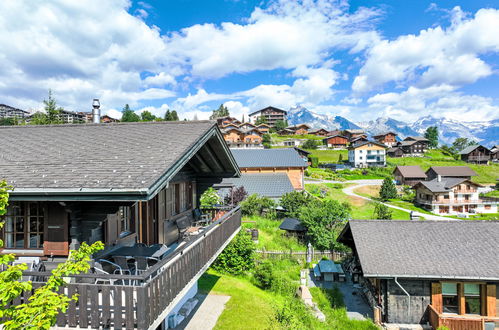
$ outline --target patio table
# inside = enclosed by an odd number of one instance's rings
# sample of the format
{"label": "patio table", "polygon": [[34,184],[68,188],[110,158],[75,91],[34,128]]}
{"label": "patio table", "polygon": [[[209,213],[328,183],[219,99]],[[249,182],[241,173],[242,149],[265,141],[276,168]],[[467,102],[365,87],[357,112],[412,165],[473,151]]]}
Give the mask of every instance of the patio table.
{"label": "patio table", "polygon": [[147,247],[139,246],[135,247],[131,246],[123,246],[107,254],[108,257],[118,256],[133,257],[150,257],[156,252],[161,248],[157,246],[151,246]]}

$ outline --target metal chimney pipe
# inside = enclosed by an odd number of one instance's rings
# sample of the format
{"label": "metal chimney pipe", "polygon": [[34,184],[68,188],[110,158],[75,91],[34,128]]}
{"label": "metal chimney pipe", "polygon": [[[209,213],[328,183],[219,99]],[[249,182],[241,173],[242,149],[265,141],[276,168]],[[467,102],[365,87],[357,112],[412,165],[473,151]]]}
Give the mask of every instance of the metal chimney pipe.
{"label": "metal chimney pipe", "polygon": [[92,117],[93,123],[100,123],[101,116],[100,109],[100,104],[99,99],[93,99],[92,106],[93,108],[92,113]]}

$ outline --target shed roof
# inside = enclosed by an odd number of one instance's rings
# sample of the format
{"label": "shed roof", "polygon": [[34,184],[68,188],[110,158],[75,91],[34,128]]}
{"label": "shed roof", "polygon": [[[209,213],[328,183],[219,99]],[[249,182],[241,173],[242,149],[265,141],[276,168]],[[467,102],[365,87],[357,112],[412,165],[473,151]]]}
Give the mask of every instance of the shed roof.
{"label": "shed roof", "polygon": [[[244,173],[238,178],[224,178],[220,185],[223,186],[232,185],[235,187],[243,186],[248,194],[249,195],[256,194],[271,198],[279,198],[286,193],[294,191],[294,189],[286,173]],[[228,188],[220,192],[225,196],[229,192]]]}
{"label": "shed roof", "polygon": [[338,241],[355,248],[358,254],[364,276],[371,277],[429,278],[456,279],[491,280],[499,280],[499,259],[496,254],[499,249],[499,221],[463,221],[459,220],[439,221],[367,220],[351,220],[339,236]]}
{"label": "shed roof", "polygon": [[447,192],[451,190],[451,188],[463,182],[468,181],[470,181],[464,178],[457,178],[450,177],[443,179],[439,182],[438,179],[434,179],[430,181],[422,181],[415,185],[417,186],[422,185],[432,192],[434,193],[443,192]]}
{"label": "shed roof", "polygon": [[338,270],[335,264],[332,260],[320,260],[318,264],[319,268],[321,273],[334,273],[338,272]]}
{"label": "shed roof", "polygon": [[[11,195],[33,195],[42,196],[59,194],[80,196],[94,194],[118,195],[125,194],[150,195],[169,180],[185,165],[194,166],[197,172],[202,172],[209,176],[232,176],[239,173],[236,163],[214,122],[208,121],[191,121],[187,122],[153,122],[32,126],[12,126],[0,128],[2,139],[0,146],[0,173],[14,188]],[[198,162],[194,156],[199,151],[205,156],[206,161]],[[212,160],[207,153],[215,157]]]}
{"label": "shed roof", "polygon": [[477,176],[476,172],[469,167],[467,166],[431,166],[426,172],[428,175],[428,172],[433,171],[438,175],[451,177],[454,176]]}
{"label": "shed roof", "polygon": [[269,168],[292,167],[307,167],[307,163],[302,159],[294,148],[283,148],[279,149],[233,149],[232,152],[240,168]]}
{"label": "shed roof", "polygon": [[406,141],[410,140],[421,141],[430,141],[424,137],[420,136],[408,136],[403,140]]}
{"label": "shed roof", "polygon": [[423,171],[420,166],[397,166],[394,171],[398,170],[405,178],[426,178],[426,174]]}
{"label": "shed roof", "polygon": [[304,232],[307,230],[305,226],[303,226],[300,220],[295,218],[285,218],[279,227],[281,230],[292,231],[300,232]]}

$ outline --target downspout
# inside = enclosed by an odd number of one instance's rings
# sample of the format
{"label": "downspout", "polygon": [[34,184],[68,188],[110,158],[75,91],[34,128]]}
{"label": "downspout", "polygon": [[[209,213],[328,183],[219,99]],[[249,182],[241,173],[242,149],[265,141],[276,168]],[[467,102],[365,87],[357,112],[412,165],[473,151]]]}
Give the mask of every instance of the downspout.
{"label": "downspout", "polygon": [[411,297],[409,293],[403,288],[399,282],[398,283],[397,277],[394,277],[394,280],[398,287],[407,295],[408,301],[408,320],[410,319],[411,315],[411,303],[410,299]]}

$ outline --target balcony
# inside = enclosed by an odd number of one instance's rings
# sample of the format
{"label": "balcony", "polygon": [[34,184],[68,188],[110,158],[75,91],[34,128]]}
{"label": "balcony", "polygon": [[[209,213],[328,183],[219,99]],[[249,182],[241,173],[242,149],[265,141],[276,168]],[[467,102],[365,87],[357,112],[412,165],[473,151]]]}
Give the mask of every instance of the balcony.
{"label": "balcony", "polygon": [[482,162],[490,160],[490,156],[485,156],[485,155],[483,156],[470,156],[466,159],[469,161],[477,161]]}
{"label": "balcony", "polygon": [[428,313],[430,325],[435,329],[444,326],[450,329],[482,330],[486,329],[484,325],[490,323],[494,325],[492,328],[497,328],[499,325],[499,317],[494,317],[474,315],[463,315],[443,314],[439,314],[432,305],[428,305]]}
{"label": "balcony", "polygon": [[[183,296],[186,291],[193,285],[212,263],[239,230],[241,223],[241,213],[238,207],[227,212],[197,235],[189,237],[189,240],[164,259],[155,264],[139,275],[91,274],[84,274],[72,276],[63,291],[67,294],[79,294],[78,302],[71,302],[66,313],[60,313],[57,318],[57,327],[76,328],[155,329],[159,326]],[[43,280],[50,276],[50,272],[25,272],[24,276],[32,278],[34,289],[44,284]],[[17,302],[27,300],[33,292],[24,292]]]}
{"label": "balcony", "polygon": [[471,199],[467,200],[463,199],[451,199],[429,200],[419,199],[418,198],[417,203],[425,205],[480,205],[484,203],[498,204],[498,201],[489,199]]}

